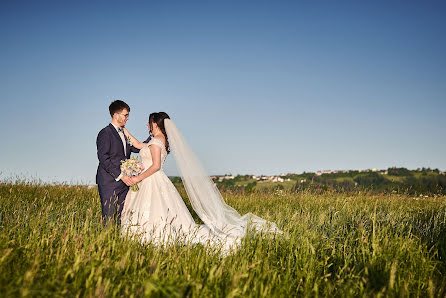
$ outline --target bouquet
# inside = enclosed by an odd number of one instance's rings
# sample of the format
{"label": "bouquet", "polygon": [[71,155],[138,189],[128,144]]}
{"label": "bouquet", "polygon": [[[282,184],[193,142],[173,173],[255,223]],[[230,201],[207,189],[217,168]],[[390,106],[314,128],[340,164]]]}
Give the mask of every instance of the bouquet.
{"label": "bouquet", "polygon": [[[136,176],[142,173],[144,169],[144,165],[135,157],[131,157],[130,159],[122,160],[121,162],[121,166],[120,166],[122,174],[123,174],[127,176]],[[131,190],[135,191],[139,191],[139,187],[136,183],[135,185],[131,186]]]}

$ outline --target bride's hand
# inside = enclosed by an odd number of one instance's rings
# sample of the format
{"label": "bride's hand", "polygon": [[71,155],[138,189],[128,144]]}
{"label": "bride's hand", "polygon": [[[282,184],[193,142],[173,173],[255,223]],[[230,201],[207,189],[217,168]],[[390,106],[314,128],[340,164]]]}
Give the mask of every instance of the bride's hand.
{"label": "bride's hand", "polygon": [[130,134],[128,130],[124,127],[123,129],[124,133],[126,136],[127,137],[129,137],[129,133]]}
{"label": "bride's hand", "polygon": [[130,178],[133,183],[135,184],[139,183],[142,179],[141,180],[139,176],[134,176]]}

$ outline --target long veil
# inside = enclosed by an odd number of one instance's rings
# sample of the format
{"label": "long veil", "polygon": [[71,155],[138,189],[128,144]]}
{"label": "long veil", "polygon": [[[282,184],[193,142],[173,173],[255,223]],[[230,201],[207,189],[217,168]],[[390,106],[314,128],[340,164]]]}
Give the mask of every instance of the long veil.
{"label": "long veil", "polygon": [[198,159],[190,148],[172,120],[165,118],[164,123],[170,146],[172,150],[186,190],[190,201],[193,208],[200,218],[214,233],[237,238],[244,237],[248,227],[258,231],[281,233],[275,223],[267,221],[251,213],[248,213],[242,216],[233,208],[225,203],[219,191],[202,166]]}

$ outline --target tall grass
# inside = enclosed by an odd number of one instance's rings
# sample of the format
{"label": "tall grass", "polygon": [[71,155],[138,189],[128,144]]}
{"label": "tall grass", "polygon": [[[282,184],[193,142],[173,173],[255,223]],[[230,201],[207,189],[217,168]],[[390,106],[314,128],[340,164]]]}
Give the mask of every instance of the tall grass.
{"label": "tall grass", "polygon": [[127,296],[131,297],[150,296],[204,296],[331,296],[443,296],[446,292],[446,250],[446,197],[417,198],[406,195],[375,195],[364,193],[349,194],[300,192],[255,193],[247,195],[223,193],[224,198],[241,213],[251,212],[277,223],[285,232],[285,237],[265,237],[250,234],[244,239],[241,249],[225,258],[202,247],[183,247],[179,245],[163,249],[157,248],[149,244],[145,245],[123,238],[115,227],[103,228],[100,222],[100,205],[97,189],[80,186],[54,186],[23,182],[0,184],[0,296]]}

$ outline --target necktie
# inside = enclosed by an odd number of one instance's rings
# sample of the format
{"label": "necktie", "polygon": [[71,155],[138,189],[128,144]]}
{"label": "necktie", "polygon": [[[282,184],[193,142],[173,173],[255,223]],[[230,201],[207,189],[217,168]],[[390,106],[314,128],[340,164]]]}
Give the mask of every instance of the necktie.
{"label": "necktie", "polygon": [[124,152],[126,155],[126,146],[125,135],[123,131],[123,128],[119,127],[118,128],[118,133],[122,133],[123,134],[119,136],[121,137],[123,144],[124,148]]}

